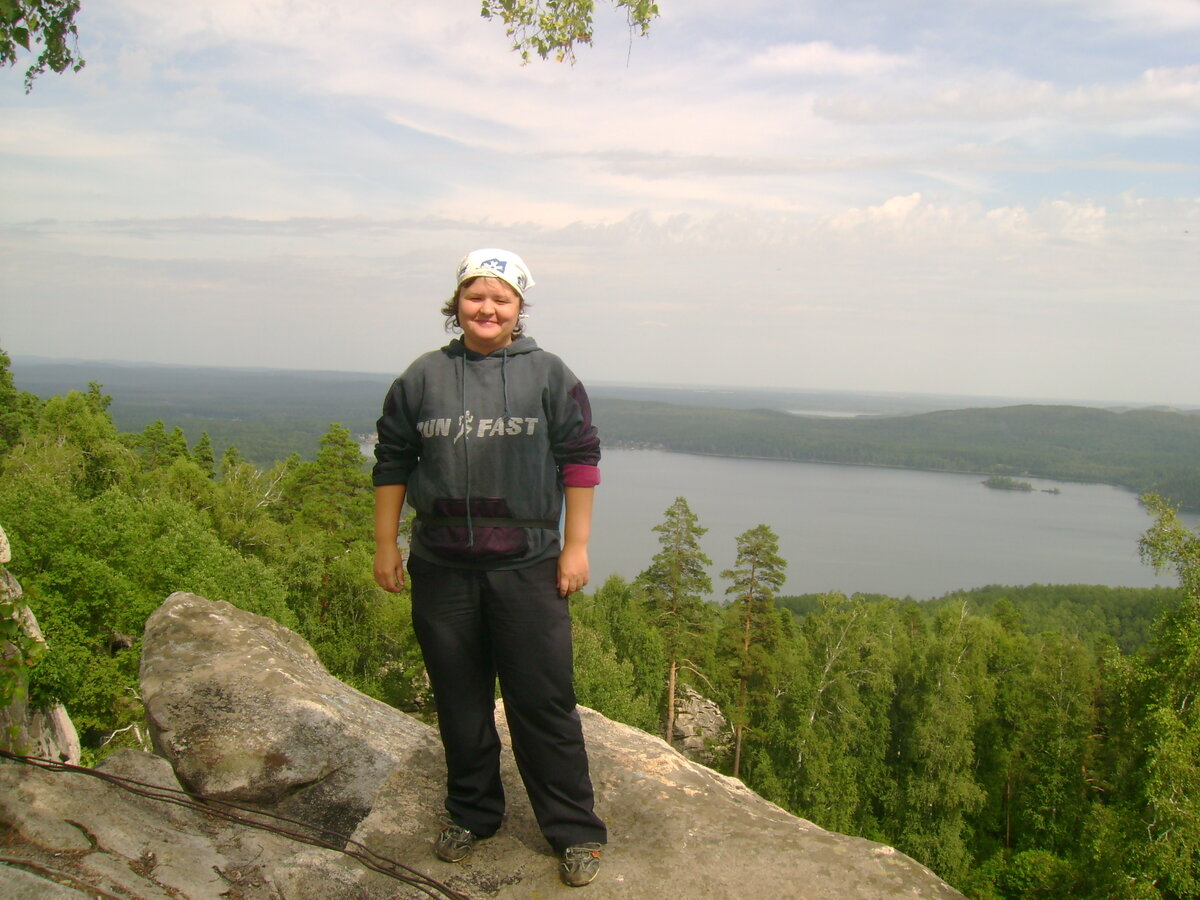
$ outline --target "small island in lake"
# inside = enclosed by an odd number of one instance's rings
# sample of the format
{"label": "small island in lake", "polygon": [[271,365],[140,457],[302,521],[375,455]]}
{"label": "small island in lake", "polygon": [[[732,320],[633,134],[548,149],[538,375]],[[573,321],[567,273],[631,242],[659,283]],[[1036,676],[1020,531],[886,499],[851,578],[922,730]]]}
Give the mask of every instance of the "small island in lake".
{"label": "small island in lake", "polygon": [[1006,476],[993,475],[982,481],[985,486],[992,489],[1031,492],[1034,490],[1033,485],[1028,482],[1022,481]]}

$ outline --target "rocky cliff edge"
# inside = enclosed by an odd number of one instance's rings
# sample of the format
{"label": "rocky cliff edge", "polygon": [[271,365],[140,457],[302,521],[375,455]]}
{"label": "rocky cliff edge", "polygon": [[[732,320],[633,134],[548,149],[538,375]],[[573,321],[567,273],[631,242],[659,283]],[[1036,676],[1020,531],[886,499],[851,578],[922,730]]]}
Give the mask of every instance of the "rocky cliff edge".
{"label": "rocky cliff edge", "polygon": [[495,837],[479,844],[467,864],[448,865],[433,858],[430,839],[438,827],[445,771],[435,730],[342,684],[327,673],[303,639],[272,621],[191,594],[175,593],[147,620],[140,681],[157,755],[122,750],[99,767],[98,772],[282,815],[305,826],[272,821],[307,837],[402,863],[437,880],[417,887],[368,868],[338,850],[316,847],[218,817],[212,811],[164,803],[80,773],[0,764],[0,894],[14,898],[117,897],[138,900],[374,900],[448,896],[439,886],[477,900],[568,896],[604,900],[655,898],[804,898],[810,900],[963,897],[924,867],[890,847],[826,831],[769,803],[736,781],[686,759],[660,739],[582,709],[599,812],[609,825],[610,839],[599,880],[582,890],[563,887],[523,792],[498,710],[505,747],[502,766],[510,803],[505,825]]}

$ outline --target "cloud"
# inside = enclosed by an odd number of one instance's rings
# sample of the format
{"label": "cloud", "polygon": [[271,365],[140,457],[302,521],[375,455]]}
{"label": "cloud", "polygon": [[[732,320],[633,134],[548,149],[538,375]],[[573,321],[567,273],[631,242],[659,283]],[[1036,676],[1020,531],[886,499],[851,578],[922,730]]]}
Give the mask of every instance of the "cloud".
{"label": "cloud", "polygon": [[1136,80],[1117,85],[1083,85],[1064,87],[1045,81],[1033,81],[998,72],[966,82],[923,90],[917,85],[873,95],[857,94],[831,95],[817,99],[812,106],[816,114],[836,121],[881,124],[929,122],[956,122],[960,123],[1041,119],[1092,125],[1176,119],[1193,123],[1200,110],[1200,65],[1156,68],[1144,71]]}
{"label": "cloud", "polygon": [[773,72],[817,76],[832,76],[858,78],[878,76],[915,65],[915,61],[909,57],[881,52],[874,48],[855,50],[842,49],[822,40],[803,43],[791,43],[772,46],[755,56],[750,63],[750,68]]}
{"label": "cloud", "polygon": [[1066,5],[1077,7],[1081,14],[1119,23],[1121,27],[1144,33],[1173,33],[1183,30],[1200,30],[1200,5],[1192,0],[1062,0]]}

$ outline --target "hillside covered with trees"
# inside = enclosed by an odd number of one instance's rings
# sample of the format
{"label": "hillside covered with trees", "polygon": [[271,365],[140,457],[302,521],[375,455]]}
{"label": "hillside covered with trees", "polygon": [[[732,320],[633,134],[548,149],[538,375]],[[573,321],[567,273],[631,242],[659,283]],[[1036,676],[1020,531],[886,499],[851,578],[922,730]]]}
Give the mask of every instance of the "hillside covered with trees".
{"label": "hillside covered with trees", "polygon": [[[794,403],[801,397],[767,390],[721,393],[606,387],[593,391],[594,414],[607,445],[652,446],[680,452],[975,473],[1005,477],[1036,477],[1113,484],[1139,493],[1153,491],[1188,509],[1200,509],[1200,412],[1135,409],[1118,411],[1080,406],[1046,405],[995,406],[904,414],[902,398],[890,398],[883,405],[896,408],[896,414],[839,418],[794,415],[777,408],[746,408],[752,402]],[[101,381],[114,398],[110,411],[119,430],[136,431],[160,419],[193,434],[208,433],[218,455],[231,444],[249,461],[268,467],[293,452],[310,459],[329,422],[340,421],[354,435],[371,433],[390,379],[387,375],[177,366],[146,366],[37,360],[20,365],[15,376],[20,387],[43,396],[86,388],[89,381]],[[823,402],[863,405],[865,397],[820,396]],[[928,405],[932,398],[912,398]]]}
{"label": "hillside covered with trees", "polygon": [[[739,536],[734,566],[717,574],[698,548],[704,526],[679,497],[646,540],[646,567],[633,582],[616,577],[573,600],[578,699],[611,717],[662,735],[669,719],[668,697],[685,684],[718,703],[730,722],[731,743],[721,766],[763,795],[819,825],[896,845],[978,900],[1054,897],[1178,900],[1200,894],[1200,727],[1194,696],[1200,677],[1200,537],[1180,525],[1170,506],[1150,496],[1143,556],[1180,576],[1180,590],[1140,590],[1071,586],[979,589],[921,604],[880,596],[778,596],[786,566],[768,523]],[[119,430],[102,386],[41,398],[17,389],[0,353],[0,519],[14,547],[11,566],[46,634],[50,650],[32,667],[34,700],[64,702],[81,732],[89,762],[145,739],[136,687],[140,636],[146,618],[171,591],[185,589],[274,618],[305,636],[335,676],[401,709],[429,717],[428,696],[405,595],[378,590],[371,575],[371,490],[356,439],[341,425],[328,425],[307,460],[296,454],[262,466],[166,418],[132,431]],[[726,602],[705,601],[714,588]]]}
{"label": "hillside covered with trees", "polygon": [[596,418],[603,422],[607,441],[693,453],[1030,477],[1114,484],[1140,493],[1152,491],[1190,508],[1200,508],[1200,414],[1144,409],[1117,412],[1086,407],[1027,405],[1000,408],[947,410],[908,416],[834,418],[799,416],[776,410],[735,410],[676,406],[663,403],[604,398],[596,401]]}

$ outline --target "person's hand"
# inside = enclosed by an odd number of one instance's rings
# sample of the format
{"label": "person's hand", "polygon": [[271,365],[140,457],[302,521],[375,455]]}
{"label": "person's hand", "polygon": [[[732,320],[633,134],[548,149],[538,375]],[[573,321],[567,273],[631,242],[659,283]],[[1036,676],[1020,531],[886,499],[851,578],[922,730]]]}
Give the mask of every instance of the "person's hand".
{"label": "person's hand", "polygon": [[394,593],[400,592],[404,584],[404,572],[403,557],[398,547],[394,546],[377,547],[374,562],[374,577],[377,584],[385,590]]}
{"label": "person's hand", "polygon": [[586,586],[589,579],[589,560],[586,546],[576,546],[568,545],[563,548],[558,559],[557,573],[559,594],[564,598]]}

